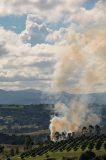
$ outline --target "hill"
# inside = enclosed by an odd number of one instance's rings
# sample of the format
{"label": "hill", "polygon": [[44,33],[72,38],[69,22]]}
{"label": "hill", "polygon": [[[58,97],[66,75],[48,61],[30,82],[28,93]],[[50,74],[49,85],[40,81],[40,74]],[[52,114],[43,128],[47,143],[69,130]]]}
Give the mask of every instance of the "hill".
{"label": "hill", "polygon": [[28,89],[30,90],[8,91],[4,90],[0,90],[0,104],[24,104],[22,105],[28,104],[26,105],[33,104],[54,104],[59,101],[63,102],[64,103],[69,103],[70,100],[75,97],[88,96],[90,97],[90,101],[94,102],[92,103],[101,104],[106,104],[106,95],[105,91],[104,93],[99,93],[83,94],[70,94],[65,92],[59,93],[51,93],[38,90]]}

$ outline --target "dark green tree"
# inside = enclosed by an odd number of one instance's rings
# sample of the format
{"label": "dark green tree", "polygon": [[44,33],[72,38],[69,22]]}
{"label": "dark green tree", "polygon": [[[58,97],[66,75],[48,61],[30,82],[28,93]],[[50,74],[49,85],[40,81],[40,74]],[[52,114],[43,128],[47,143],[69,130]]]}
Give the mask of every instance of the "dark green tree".
{"label": "dark green tree", "polygon": [[19,147],[16,147],[16,155],[20,154],[19,153]]}
{"label": "dark green tree", "polygon": [[90,124],[88,129],[90,136],[92,136],[94,132],[94,127],[91,125]]}
{"label": "dark green tree", "polygon": [[62,132],[61,136],[62,134],[62,138],[63,140],[67,137],[66,136],[65,132]]}
{"label": "dark green tree", "polygon": [[106,143],[104,143],[104,148],[106,151]]}
{"label": "dark green tree", "polygon": [[15,152],[13,148],[10,150],[10,155],[13,156],[15,155]]}
{"label": "dark green tree", "polygon": [[25,149],[32,149],[33,142],[30,136],[26,136],[25,143]]}
{"label": "dark green tree", "polygon": [[87,127],[84,126],[82,129],[82,135],[84,135],[85,136],[87,132]]}
{"label": "dark green tree", "polygon": [[57,142],[58,141],[60,137],[60,133],[59,132],[55,132],[55,137]]}
{"label": "dark green tree", "polygon": [[83,153],[82,154],[79,159],[80,160],[93,160],[96,156],[94,152],[90,151],[87,151]]}
{"label": "dark green tree", "polygon": [[101,131],[101,127],[98,125],[96,125],[95,128],[95,133],[98,137],[99,136]]}
{"label": "dark green tree", "polygon": [[0,144],[0,153],[3,153],[4,151],[4,146],[1,146]]}

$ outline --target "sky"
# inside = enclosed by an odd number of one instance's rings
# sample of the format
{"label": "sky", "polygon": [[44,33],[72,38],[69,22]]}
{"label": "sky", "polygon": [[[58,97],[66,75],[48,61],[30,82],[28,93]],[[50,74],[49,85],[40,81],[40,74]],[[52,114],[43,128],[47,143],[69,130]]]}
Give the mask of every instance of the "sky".
{"label": "sky", "polygon": [[72,92],[106,92],[106,63],[105,65],[106,59],[106,42],[105,38],[106,32],[105,28],[106,26],[106,18],[105,14],[106,8],[106,1],[104,0],[59,0],[1,0],[0,3],[0,89],[11,90],[31,89],[35,89],[45,91],[60,90],[64,91],[69,89]]}

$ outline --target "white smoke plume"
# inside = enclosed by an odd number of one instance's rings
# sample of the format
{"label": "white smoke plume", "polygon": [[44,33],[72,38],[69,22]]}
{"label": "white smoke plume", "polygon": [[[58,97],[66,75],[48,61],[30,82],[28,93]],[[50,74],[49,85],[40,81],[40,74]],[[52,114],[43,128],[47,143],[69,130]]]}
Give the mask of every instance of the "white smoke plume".
{"label": "white smoke plume", "polygon": [[[106,48],[106,29],[102,28],[103,29],[99,28],[99,29],[90,30],[85,33],[75,33],[75,31],[73,35],[70,39],[70,45],[65,47],[63,51],[60,50],[60,52],[58,55],[58,61],[56,65],[53,80],[53,86],[54,90],[59,91],[64,91],[72,93],[79,93],[100,92],[100,87],[104,86],[102,92],[106,90],[105,86],[106,82],[106,52],[105,54]],[[67,106],[61,103],[55,106],[55,110],[58,115],[53,117],[50,122],[51,139],[53,140],[56,131],[61,132],[65,131],[69,132],[73,132],[78,131],[81,126],[86,125],[90,125],[90,124],[94,125],[100,122],[100,118],[92,109],[88,107],[89,105],[89,97],[84,98],[84,97],[79,98],[81,99],[75,99]]]}
{"label": "white smoke plume", "polygon": [[100,123],[100,117],[90,108],[88,106],[85,102],[80,99],[78,100],[73,100],[73,102],[68,105],[70,106],[67,106],[64,104],[59,103],[55,105],[55,112],[58,113],[58,116],[54,116],[51,120],[50,127],[51,135],[51,139],[54,140],[55,134],[55,132],[60,132],[58,133],[64,132],[68,132],[66,133],[70,132],[73,133],[71,132],[76,132],[81,128],[79,127],[88,126],[92,124],[93,125]]}
{"label": "white smoke plume", "polygon": [[67,46],[64,46],[64,49],[60,50],[60,52],[58,55],[58,61],[55,67],[55,70],[53,78],[53,89],[59,91],[65,91],[79,93],[77,92],[82,93],[87,92],[85,93],[92,92],[96,92],[100,90],[99,87],[103,86],[103,90],[101,91],[106,91],[106,87],[104,87],[106,83],[106,73],[105,75],[106,69],[106,52],[105,54],[106,48],[106,38],[105,40],[106,34],[106,29],[102,28],[103,29],[99,29],[91,30],[85,33],[80,33],[74,32],[72,36],[71,34],[70,42],[71,44]]}

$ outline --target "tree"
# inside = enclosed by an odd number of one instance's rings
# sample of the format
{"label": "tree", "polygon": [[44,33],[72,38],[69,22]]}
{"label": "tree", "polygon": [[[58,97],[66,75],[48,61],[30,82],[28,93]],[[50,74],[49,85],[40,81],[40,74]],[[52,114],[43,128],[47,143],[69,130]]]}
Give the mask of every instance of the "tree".
{"label": "tree", "polygon": [[55,137],[57,142],[58,141],[60,137],[60,133],[59,132],[55,132]]}
{"label": "tree", "polygon": [[106,143],[104,143],[104,148],[106,151]]}
{"label": "tree", "polygon": [[10,157],[7,157],[6,160],[11,160]]}
{"label": "tree", "polygon": [[10,150],[10,155],[13,156],[15,155],[15,152],[13,148]]}
{"label": "tree", "polygon": [[98,125],[96,125],[95,128],[95,132],[97,136],[99,136],[101,131],[101,127]]}
{"label": "tree", "polygon": [[75,132],[72,132],[72,138],[76,137],[75,136]]}
{"label": "tree", "polygon": [[20,148],[16,147],[16,152],[17,156],[19,153],[19,149]]}
{"label": "tree", "polygon": [[90,142],[89,146],[87,147],[91,150],[94,148],[95,144],[94,142]]}
{"label": "tree", "polygon": [[90,136],[93,135],[94,129],[95,128],[91,125],[89,125],[89,128],[88,128]]}
{"label": "tree", "polygon": [[25,143],[25,149],[32,149],[32,147],[33,143],[31,137],[30,136],[26,136]]}
{"label": "tree", "polygon": [[0,144],[0,153],[3,153],[4,151],[4,146],[1,146]]}
{"label": "tree", "polygon": [[81,155],[79,160],[93,160],[96,156],[94,152],[90,151],[85,151],[87,152],[82,153],[82,155]]}
{"label": "tree", "polygon": [[102,141],[100,140],[98,140],[95,146],[96,150],[100,150],[102,146]]}
{"label": "tree", "polygon": [[68,135],[68,139],[71,139],[72,135],[73,134],[69,132]]}
{"label": "tree", "polygon": [[82,135],[84,135],[85,136],[87,132],[87,127],[84,126],[82,129]]}
{"label": "tree", "polygon": [[65,132],[61,132],[63,133],[60,135],[62,135],[62,139],[65,140],[66,136]]}
{"label": "tree", "polygon": [[50,135],[47,135],[47,142],[50,142],[51,140]]}

